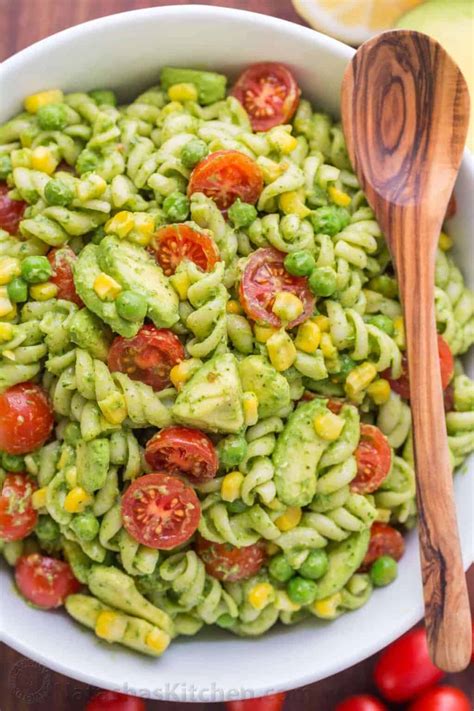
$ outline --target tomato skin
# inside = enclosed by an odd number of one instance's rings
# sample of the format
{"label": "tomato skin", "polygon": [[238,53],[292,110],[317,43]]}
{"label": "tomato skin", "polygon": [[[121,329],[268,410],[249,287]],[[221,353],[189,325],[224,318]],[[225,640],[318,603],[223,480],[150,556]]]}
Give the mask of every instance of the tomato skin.
{"label": "tomato skin", "polygon": [[10,188],[3,180],[0,184],[0,229],[6,230],[9,234],[14,235],[18,234],[19,222],[23,219],[23,215],[27,206],[26,202],[19,200],[12,200],[8,195]]}
{"label": "tomato skin", "polygon": [[169,276],[174,274],[179,264],[185,259],[192,261],[205,272],[211,271],[219,260],[220,256],[212,239],[206,234],[197,231],[185,224],[167,225],[158,229],[151,243],[150,250],[162,268],[165,275]]}
{"label": "tomato skin", "polygon": [[67,596],[76,592],[81,588],[80,584],[74,576],[68,563],[57,559],[41,555],[37,552],[19,558],[15,570],[15,580],[20,592],[24,597],[35,605],[44,609],[51,609],[61,606]]}
{"label": "tomato skin", "polygon": [[389,555],[398,561],[402,556],[405,549],[405,545],[403,537],[399,531],[386,523],[376,522],[371,526],[369,547],[359,570],[362,572],[367,572],[373,562],[383,555]]}
{"label": "tomato skin", "polygon": [[405,702],[434,685],[443,677],[444,673],[433,664],[429,656],[426,632],[422,626],[412,630],[397,640],[383,651],[374,668],[374,681],[379,691],[385,699],[394,702]]}
{"label": "tomato skin", "polygon": [[9,388],[0,395],[0,449],[10,454],[26,454],[42,446],[51,434],[54,422],[53,410],[44,390],[40,386],[33,383],[28,382],[18,384]]}
{"label": "tomato skin", "polygon": [[77,258],[73,250],[67,246],[53,249],[48,252],[47,257],[51,265],[53,273],[50,279],[58,288],[57,298],[71,301],[80,307],[85,306],[78,295],[75,288],[73,276],[73,265]]}
{"label": "tomato skin", "polygon": [[285,692],[278,693],[262,697],[237,701],[226,702],[226,711],[281,711],[285,702],[286,694]]}
{"label": "tomato skin", "polygon": [[193,193],[201,192],[213,199],[221,211],[225,211],[239,198],[245,203],[255,204],[263,188],[263,178],[261,169],[255,161],[246,155],[236,150],[221,150],[210,154],[198,163],[191,174],[188,186],[188,194],[189,198]]}
{"label": "tomato skin", "polygon": [[170,550],[190,539],[196,530],[199,523],[201,511],[199,500],[194,490],[181,479],[163,472],[153,472],[135,479],[122,496],[122,518],[124,527],[133,538],[146,546],[161,550]]}
{"label": "tomato skin", "polygon": [[346,699],[337,705],[334,711],[387,711],[387,707],[380,701],[373,696],[364,694],[350,697]]}
{"label": "tomato skin", "polygon": [[249,546],[238,548],[226,543],[215,543],[207,540],[199,534],[196,541],[196,552],[203,561],[208,573],[219,580],[229,582],[244,580],[258,573],[266,560],[265,542],[261,541]]}
{"label": "tomato skin", "polygon": [[374,426],[362,423],[360,427],[360,441],[355,453],[358,468],[356,476],[350,484],[351,491],[361,494],[368,494],[377,490],[386,478],[390,471],[392,459],[392,451],[387,439],[380,429]]}
{"label": "tomato skin", "polygon": [[457,688],[449,686],[439,686],[428,690],[413,702],[409,707],[408,711],[472,711],[472,706],[470,701],[464,692]]}
{"label": "tomato skin", "polygon": [[10,473],[5,478],[0,496],[0,538],[5,541],[14,541],[21,540],[30,534],[37,523],[38,515],[32,506],[31,495],[37,488],[35,481],[24,473]]}
{"label": "tomato skin", "polygon": [[179,339],[173,332],[167,329],[159,329],[151,325],[144,325],[133,338],[128,339],[121,336],[116,336],[111,345],[108,356],[108,366],[112,372],[118,371],[125,373],[133,380],[138,380],[152,387],[156,392],[168,387],[171,383],[169,375],[172,367],[184,359],[185,355],[184,348]]}
{"label": "tomato skin", "polygon": [[[454,359],[449,346],[440,334],[438,336],[438,347],[440,363],[442,390],[446,390],[452,378],[454,371]],[[387,379],[390,383],[391,389],[405,399],[410,400],[410,386],[408,366],[406,354],[402,356],[402,373],[400,377],[392,380],[390,368],[381,373],[381,377]]]}
{"label": "tomato skin", "polygon": [[295,79],[289,69],[282,64],[274,62],[264,62],[251,65],[240,75],[231,91],[231,95],[235,96],[245,108],[248,114],[254,131],[265,131],[279,124],[288,123],[297,109],[301,92]]}
{"label": "tomato skin", "polygon": [[208,436],[196,429],[178,426],[171,426],[160,431],[146,443],[145,458],[149,465],[156,470],[165,471],[170,474],[186,476],[190,482],[199,483],[214,478],[217,472],[219,464],[217,453],[213,444]]}
{"label": "tomato skin", "polygon": [[101,691],[89,699],[85,707],[85,711],[146,711],[145,701],[141,698],[110,691]]}

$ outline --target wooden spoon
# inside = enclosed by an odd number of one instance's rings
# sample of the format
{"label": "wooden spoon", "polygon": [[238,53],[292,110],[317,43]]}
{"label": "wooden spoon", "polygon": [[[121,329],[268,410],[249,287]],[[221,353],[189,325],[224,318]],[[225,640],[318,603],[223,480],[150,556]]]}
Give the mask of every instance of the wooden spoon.
{"label": "wooden spoon", "polygon": [[440,373],[434,306],[434,276],[436,248],[447,205],[460,165],[468,127],[469,97],[465,80],[456,64],[436,41],[421,33],[400,30],[385,32],[362,45],[346,70],[342,87],[342,118],[349,154],[359,179],[384,233],[395,264],[404,311],[410,379],[410,397],[413,419],[421,560],[427,632],[431,657],[437,666],[448,672],[460,671],[469,664],[472,638],[469,604],[457,526]]}

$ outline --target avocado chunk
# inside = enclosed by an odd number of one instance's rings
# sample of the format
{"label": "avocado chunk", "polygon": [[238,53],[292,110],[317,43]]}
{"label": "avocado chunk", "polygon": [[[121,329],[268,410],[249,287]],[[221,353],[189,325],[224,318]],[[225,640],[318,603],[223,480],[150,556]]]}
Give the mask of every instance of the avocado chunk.
{"label": "avocado chunk", "polygon": [[70,337],[73,342],[81,348],[89,352],[92,357],[106,362],[110,345],[112,338],[112,334],[105,324],[93,313],[86,308],[84,308],[74,314],[70,327]]}
{"label": "avocado chunk", "polygon": [[99,438],[88,442],[82,440],[78,442],[76,449],[76,458],[77,476],[78,484],[89,493],[96,491],[102,488],[105,484],[109,468],[110,460],[110,449],[108,440],[103,438]]}
{"label": "avocado chunk", "polygon": [[166,277],[151,255],[141,247],[112,236],[107,236],[99,244],[97,257],[100,269],[118,282],[124,289],[135,291],[142,294],[146,297],[148,306],[147,314],[157,327],[171,327],[179,320],[178,303],[178,296],[169,283]]}
{"label": "avocado chunk", "polygon": [[237,433],[243,427],[244,421],[242,405],[242,389],[239,377],[236,359],[231,353],[216,356],[201,367],[185,385],[179,394],[172,409],[173,418],[180,423],[212,432]]}
{"label": "avocado chunk", "polygon": [[204,105],[208,105],[225,98],[226,84],[227,78],[223,75],[212,72],[181,68],[165,67],[161,70],[160,77],[161,87],[166,91],[174,84],[187,83],[192,83],[196,88],[198,92],[198,102]]}
{"label": "avocado chunk", "polygon": [[276,370],[263,356],[253,355],[246,358],[239,363],[239,372],[243,390],[253,392],[257,396],[258,402],[258,414],[259,418],[265,418],[276,414],[281,410],[290,404],[290,387],[286,378],[276,371]]}
{"label": "avocado chunk", "polygon": [[316,582],[317,588],[316,600],[321,600],[329,597],[343,588],[351,577],[359,568],[363,560],[368,548],[370,537],[370,529],[369,528],[359,533],[354,533],[345,540],[334,545],[328,555],[328,568],[325,574]]}

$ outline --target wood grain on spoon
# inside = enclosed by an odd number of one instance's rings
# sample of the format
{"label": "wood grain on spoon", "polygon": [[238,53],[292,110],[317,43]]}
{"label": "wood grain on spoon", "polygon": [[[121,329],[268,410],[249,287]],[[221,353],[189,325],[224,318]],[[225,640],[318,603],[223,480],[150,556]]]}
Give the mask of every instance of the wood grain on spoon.
{"label": "wood grain on spoon", "polygon": [[384,233],[395,263],[404,311],[410,379],[410,397],[413,419],[421,559],[426,621],[430,651],[435,664],[446,671],[458,671],[469,665],[472,637],[469,605],[457,525],[439,365],[434,306],[434,274],[436,249],[445,211],[461,161],[469,120],[469,98],[465,81],[458,67],[436,41],[422,34],[408,31],[389,31],[365,43],[357,52],[345,73],[342,90],[343,124],[349,153],[356,172]]}

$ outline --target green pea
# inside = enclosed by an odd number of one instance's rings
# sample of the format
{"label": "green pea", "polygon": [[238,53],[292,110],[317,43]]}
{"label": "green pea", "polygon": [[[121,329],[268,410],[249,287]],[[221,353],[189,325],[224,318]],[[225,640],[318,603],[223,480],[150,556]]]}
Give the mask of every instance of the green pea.
{"label": "green pea", "polygon": [[68,422],[64,429],[63,434],[64,441],[68,444],[73,446],[77,444],[82,438],[80,425],[75,422]]}
{"label": "green pea", "polygon": [[315,580],[321,578],[326,572],[328,568],[328,557],[325,551],[320,549],[318,549],[311,552],[301,566],[298,571],[301,576],[308,579]]}
{"label": "green pea", "polygon": [[37,112],[36,115],[39,127],[43,130],[48,131],[60,131],[64,129],[68,123],[67,116],[67,106],[61,103],[56,104],[48,104],[40,107]]}
{"label": "green pea", "polygon": [[70,525],[72,529],[79,539],[85,541],[92,541],[98,534],[100,526],[99,522],[92,511],[86,511],[82,513],[74,516]]}
{"label": "green pea", "polygon": [[393,335],[395,330],[392,320],[388,316],[381,314],[380,314],[367,318],[368,323],[375,326],[384,332],[391,336]]}
{"label": "green pea", "polygon": [[223,613],[225,614],[220,615],[216,621],[217,625],[224,629],[229,628],[233,625],[235,621],[233,617],[229,614],[227,613]]}
{"label": "green pea", "polygon": [[346,381],[347,377],[352,370],[357,366],[357,363],[347,354],[344,353],[339,355],[339,371],[331,375],[332,381],[339,383],[343,383]]}
{"label": "green pea", "polygon": [[148,305],[145,295],[129,290],[120,293],[115,301],[117,312],[119,316],[129,321],[143,321],[146,315]]}
{"label": "green pea", "polygon": [[80,175],[93,171],[98,168],[99,162],[99,158],[98,154],[93,151],[89,149],[84,149],[80,154],[76,162],[75,166],[76,172]]}
{"label": "green pea", "polygon": [[6,470],[13,473],[18,472],[24,471],[25,468],[23,456],[8,454],[10,453],[3,452],[1,455],[1,459],[2,467]]}
{"label": "green pea", "polygon": [[286,590],[290,600],[296,604],[303,605],[311,604],[315,599],[317,592],[317,585],[312,581],[299,576],[295,576],[289,580]]}
{"label": "green pea", "polygon": [[294,572],[291,566],[284,555],[285,554],[278,554],[272,557],[268,565],[268,569],[271,576],[280,582],[287,582],[293,576]]}
{"label": "green pea", "polygon": [[12,165],[10,157],[7,155],[2,155],[0,158],[0,179],[4,181],[12,171]]}
{"label": "green pea", "polygon": [[199,139],[193,139],[185,144],[181,152],[181,160],[185,167],[192,168],[205,157],[206,157],[209,151],[205,142]]}
{"label": "green pea", "polygon": [[11,302],[16,303],[21,303],[27,301],[28,297],[28,287],[26,282],[20,277],[15,277],[7,286],[7,290],[8,296]]}
{"label": "green pea", "polygon": [[249,508],[240,498],[232,502],[227,502],[226,506],[229,512],[235,514],[243,513],[249,509]]}
{"label": "green pea", "polygon": [[114,92],[110,90],[94,90],[89,92],[89,96],[99,105],[103,105],[116,106],[118,101]]}
{"label": "green pea", "polygon": [[245,458],[247,451],[247,443],[244,437],[240,435],[229,435],[221,440],[218,445],[217,448],[220,464],[226,469],[239,465],[241,461]]}
{"label": "green pea", "polygon": [[315,268],[315,260],[312,254],[304,249],[300,251],[294,252],[287,255],[284,261],[285,269],[291,274],[297,276],[309,276]]}
{"label": "green pea", "polygon": [[350,214],[345,208],[337,206],[323,206],[314,211],[310,216],[311,223],[316,234],[326,234],[330,236],[333,236],[337,234],[349,224],[350,220]]}
{"label": "green pea", "polygon": [[61,206],[66,206],[74,199],[74,190],[69,184],[59,179],[51,179],[46,184],[44,190],[44,196],[46,200],[50,205]]}
{"label": "green pea", "polygon": [[309,278],[309,286],[311,290],[316,296],[327,297],[331,296],[337,290],[337,280],[335,271],[330,267],[319,267],[313,270]]}
{"label": "green pea", "polygon": [[238,198],[228,210],[228,217],[237,229],[248,227],[254,222],[257,217],[257,211],[254,205],[243,202]]}
{"label": "green pea", "polygon": [[41,543],[52,543],[58,538],[60,531],[58,523],[48,515],[40,515],[35,528],[35,532]]}
{"label": "green pea", "polygon": [[24,259],[21,264],[21,275],[25,281],[31,284],[36,284],[46,282],[52,274],[52,268],[47,258],[43,256],[29,256]]}
{"label": "green pea", "polygon": [[189,200],[183,193],[176,191],[168,196],[163,203],[163,209],[168,219],[173,222],[181,222],[185,220],[189,213]]}
{"label": "green pea", "polygon": [[395,279],[385,274],[371,278],[367,285],[368,288],[381,294],[387,298],[393,299],[397,297],[399,292],[397,283]]}
{"label": "green pea", "polygon": [[372,565],[370,571],[370,577],[373,584],[377,587],[382,587],[390,584],[396,579],[398,572],[398,566],[396,560],[390,556],[385,555],[378,558]]}

